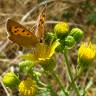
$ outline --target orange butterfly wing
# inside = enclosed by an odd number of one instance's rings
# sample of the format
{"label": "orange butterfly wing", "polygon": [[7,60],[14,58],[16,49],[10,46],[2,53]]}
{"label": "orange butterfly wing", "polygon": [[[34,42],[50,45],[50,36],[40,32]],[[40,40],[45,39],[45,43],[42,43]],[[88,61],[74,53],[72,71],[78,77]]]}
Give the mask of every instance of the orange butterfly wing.
{"label": "orange butterfly wing", "polygon": [[45,6],[39,16],[37,20],[37,26],[35,34],[39,39],[39,40],[43,40],[44,36],[44,32],[45,30],[44,29],[45,25],[46,13],[46,6]]}
{"label": "orange butterfly wing", "polygon": [[9,35],[8,38],[12,41],[16,43],[21,46],[29,48],[34,47],[38,42],[38,40],[34,33],[31,32],[25,28],[25,27],[11,19],[8,19],[7,24],[7,30]]}

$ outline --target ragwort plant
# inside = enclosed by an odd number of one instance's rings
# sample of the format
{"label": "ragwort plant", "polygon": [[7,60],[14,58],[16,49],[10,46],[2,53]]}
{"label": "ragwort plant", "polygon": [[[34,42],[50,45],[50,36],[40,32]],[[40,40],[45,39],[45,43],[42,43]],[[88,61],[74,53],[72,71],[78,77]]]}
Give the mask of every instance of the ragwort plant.
{"label": "ragwort plant", "polygon": [[[45,36],[45,41],[46,42],[37,44],[35,48],[33,50],[32,48],[32,53],[25,54],[22,56],[20,57],[24,60],[23,61],[19,63],[19,68],[21,73],[22,72],[25,77],[25,79],[19,79],[21,78],[18,73],[18,77],[14,72],[9,72],[4,75],[3,80],[4,83],[6,87],[9,87],[10,89],[17,88],[19,92],[18,94],[21,96],[72,96],[71,92],[73,91],[74,92],[74,96],[87,96],[87,89],[88,89],[86,85],[85,88],[82,88],[83,87],[79,85],[78,86],[76,81],[81,75],[81,74],[85,72],[85,70],[88,70],[90,65],[92,65],[93,61],[95,58],[96,53],[95,49],[95,45],[90,42],[91,43],[85,42],[83,42],[78,50],[77,66],[76,71],[76,77],[72,72],[72,67],[71,67],[68,53],[69,51],[70,50],[80,42],[84,34],[84,33],[81,29],[77,28],[70,28],[68,24],[69,23],[63,22],[60,23],[56,24],[54,28],[54,32],[48,32]],[[56,51],[58,55],[58,52],[63,54],[64,55],[65,63],[67,70],[69,82],[69,84],[66,88],[66,86],[64,86],[65,81],[64,83],[60,78],[59,73],[58,75],[55,69],[56,65],[56,61],[51,57],[55,54]],[[50,74],[52,76],[59,86],[59,90],[57,93],[54,89],[49,79]],[[41,80],[41,76],[44,75],[44,73],[46,77],[45,78],[47,82],[45,83]],[[40,65],[39,70],[36,70],[36,66]],[[68,90],[71,89],[72,91]],[[7,95],[9,96],[8,93]]]}

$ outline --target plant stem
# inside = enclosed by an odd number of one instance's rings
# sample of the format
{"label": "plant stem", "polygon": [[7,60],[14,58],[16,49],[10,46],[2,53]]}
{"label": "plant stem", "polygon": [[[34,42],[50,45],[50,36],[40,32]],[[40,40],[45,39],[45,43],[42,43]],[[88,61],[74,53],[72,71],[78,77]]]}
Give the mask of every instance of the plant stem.
{"label": "plant stem", "polygon": [[40,81],[38,83],[42,86],[46,87],[47,85],[44,83]]}
{"label": "plant stem", "polygon": [[78,79],[79,79],[82,74],[82,70],[79,71],[81,72],[75,72],[78,73],[74,78],[72,82],[71,81],[67,89],[70,89],[72,86],[73,82],[74,82]]}
{"label": "plant stem", "polygon": [[69,78],[70,76],[70,80],[72,83],[73,81],[72,86],[76,92],[77,94],[77,96],[80,96],[80,94],[76,84],[74,81],[72,72],[71,71],[70,66],[67,55],[67,51],[68,51],[66,47],[64,50],[64,55],[65,59],[68,72]]}
{"label": "plant stem", "polygon": [[47,87],[51,90],[50,91],[51,96],[58,96],[58,94],[53,90],[52,86],[48,77],[48,73],[45,71],[44,70],[48,83],[49,86]]}
{"label": "plant stem", "polygon": [[69,96],[67,92],[66,92],[62,82],[59,78],[59,76],[55,73],[57,72],[52,71],[53,75],[55,79],[56,80],[63,91],[64,92],[64,96]]}

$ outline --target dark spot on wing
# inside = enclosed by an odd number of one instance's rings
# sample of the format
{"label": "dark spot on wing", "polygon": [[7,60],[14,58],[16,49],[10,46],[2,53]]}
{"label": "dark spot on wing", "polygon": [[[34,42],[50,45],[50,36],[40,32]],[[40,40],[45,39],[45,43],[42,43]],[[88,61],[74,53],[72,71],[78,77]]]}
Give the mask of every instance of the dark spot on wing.
{"label": "dark spot on wing", "polygon": [[18,27],[19,26],[15,26],[16,30]]}
{"label": "dark spot on wing", "polygon": [[40,39],[40,43],[43,43],[43,41],[44,40]]}
{"label": "dark spot on wing", "polygon": [[42,25],[44,22],[41,18],[41,21],[40,19]]}
{"label": "dark spot on wing", "polygon": [[38,26],[42,25],[40,24],[40,22]]}
{"label": "dark spot on wing", "polygon": [[45,14],[43,14],[43,17],[45,17]]}
{"label": "dark spot on wing", "polygon": [[13,31],[16,33],[17,33],[17,31]]}
{"label": "dark spot on wing", "polygon": [[25,30],[22,30],[22,32],[25,32]]}
{"label": "dark spot on wing", "polygon": [[42,21],[41,17],[40,20],[41,21]]}
{"label": "dark spot on wing", "polygon": [[20,35],[18,32],[16,35]]}
{"label": "dark spot on wing", "polygon": [[27,35],[30,35],[28,32]]}

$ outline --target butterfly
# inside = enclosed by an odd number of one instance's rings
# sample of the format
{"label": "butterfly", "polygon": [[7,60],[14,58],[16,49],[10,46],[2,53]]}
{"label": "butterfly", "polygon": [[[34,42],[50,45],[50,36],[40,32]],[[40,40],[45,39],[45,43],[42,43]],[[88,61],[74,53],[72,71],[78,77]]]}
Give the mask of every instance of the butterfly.
{"label": "butterfly", "polygon": [[41,42],[42,42],[42,41],[44,38],[44,29],[46,14],[46,8],[45,6],[40,14],[39,14],[36,25],[35,26],[34,24],[35,28],[33,26],[32,31],[31,33],[29,30],[19,23],[11,19],[8,19],[7,22],[6,27],[7,25],[8,36],[9,40],[10,40],[16,43],[21,46],[28,48],[32,48],[33,47],[37,44]]}

